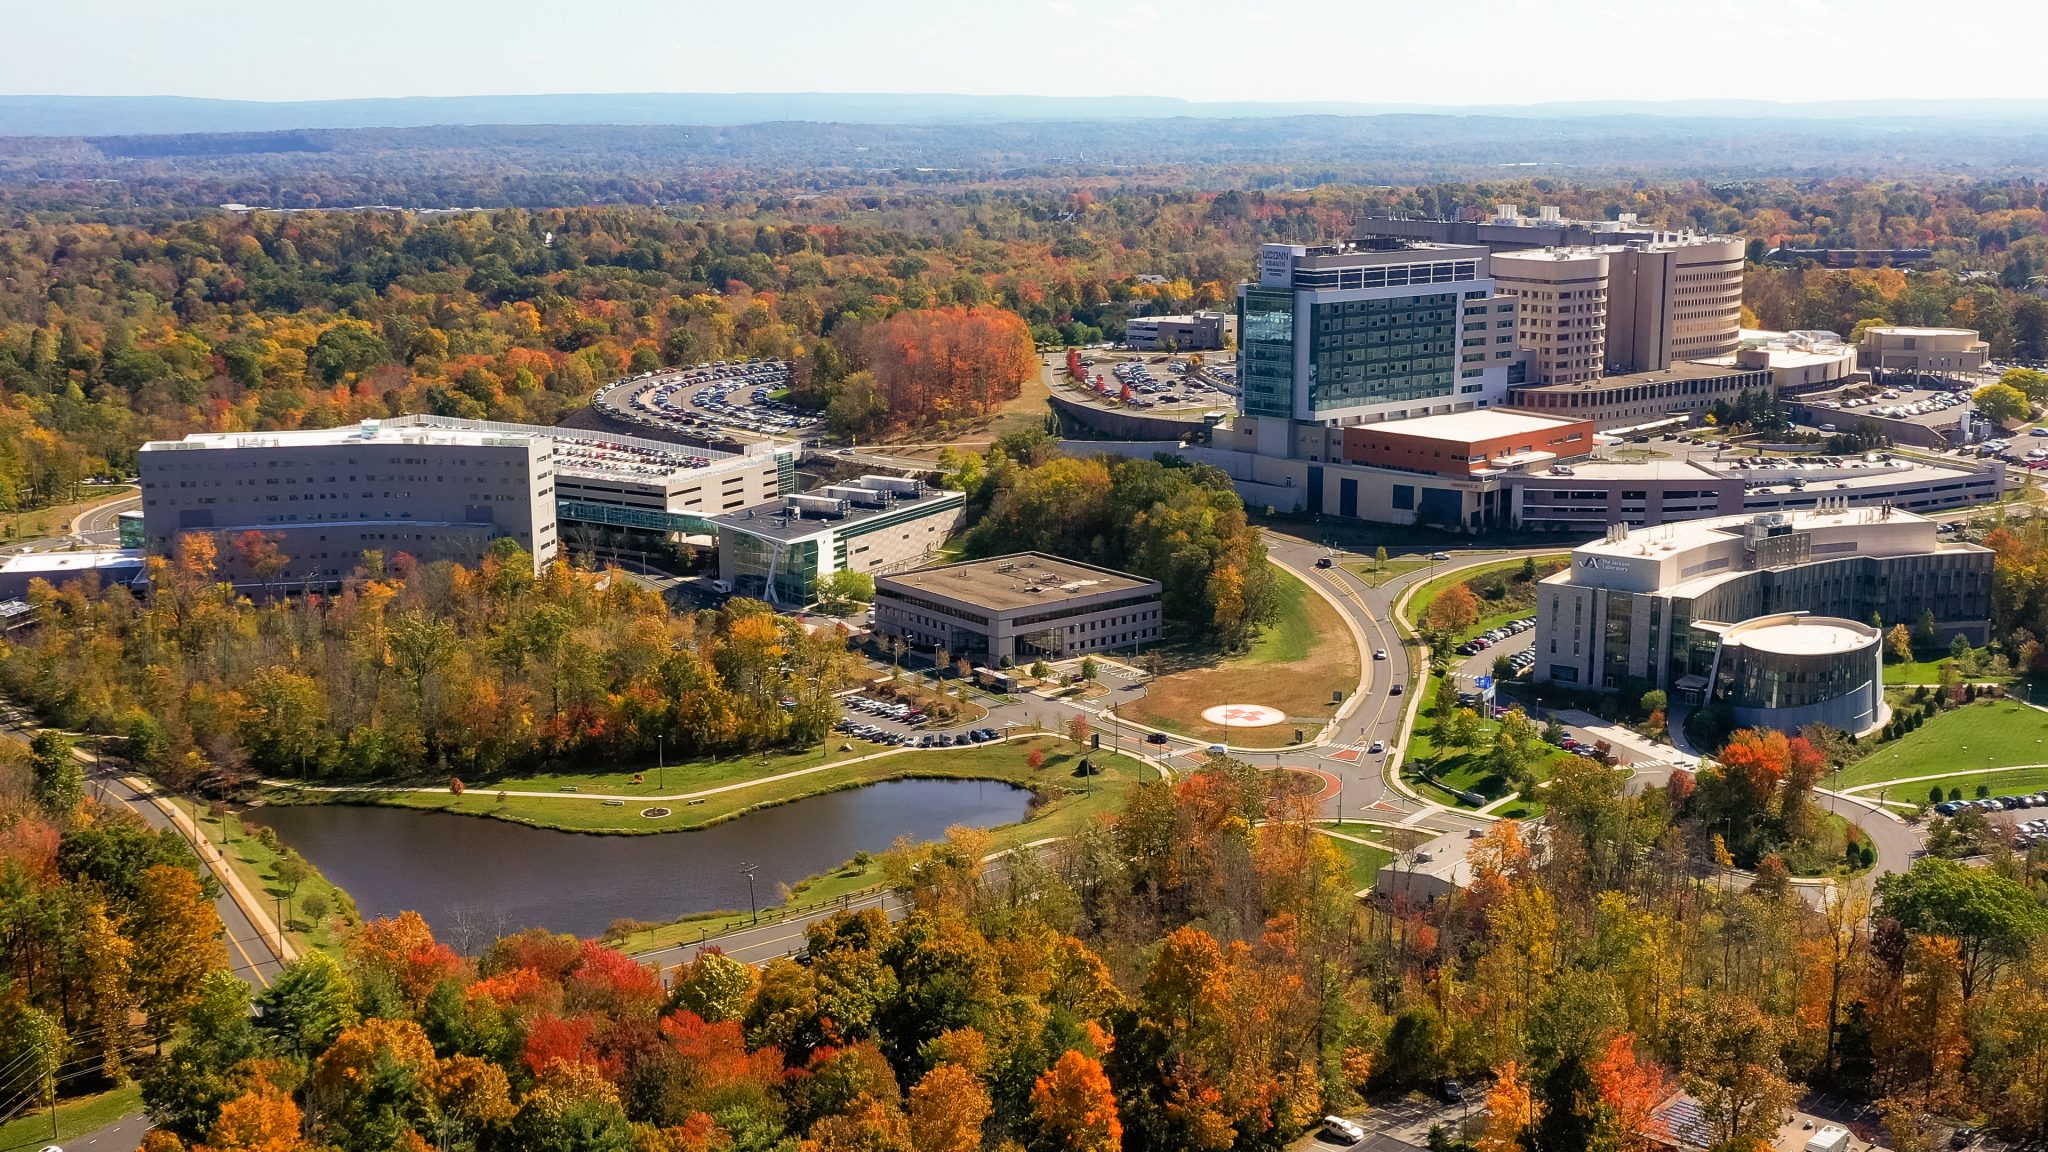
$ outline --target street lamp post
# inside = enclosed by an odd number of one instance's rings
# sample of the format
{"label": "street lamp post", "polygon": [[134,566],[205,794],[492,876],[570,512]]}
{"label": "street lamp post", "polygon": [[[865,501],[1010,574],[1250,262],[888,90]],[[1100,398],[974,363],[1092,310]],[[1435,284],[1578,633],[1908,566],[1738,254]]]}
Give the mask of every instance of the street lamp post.
{"label": "street lamp post", "polygon": [[658,770],[657,791],[665,794],[665,768],[664,735],[657,734]]}
{"label": "street lamp post", "polygon": [[755,887],[754,883],[756,866],[752,864],[744,864],[739,868],[747,880],[749,891],[750,913],[753,925],[758,925],[758,908],[755,897]]}

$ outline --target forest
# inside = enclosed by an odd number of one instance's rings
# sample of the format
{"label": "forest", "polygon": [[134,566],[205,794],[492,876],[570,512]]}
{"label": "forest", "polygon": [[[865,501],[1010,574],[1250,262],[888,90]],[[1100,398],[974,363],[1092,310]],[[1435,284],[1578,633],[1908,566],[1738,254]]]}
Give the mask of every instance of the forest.
{"label": "forest", "polygon": [[[371,554],[338,594],[252,601],[212,575],[217,557],[210,536],[184,539],[176,556],[150,559],[153,594],[145,601],[120,588],[37,584],[31,595],[48,624],[0,647],[0,685],[67,729],[112,738],[130,759],[173,787],[229,787],[252,776],[364,780],[434,773],[476,777],[565,758],[653,758],[657,740],[708,755],[816,742],[838,716],[832,695],[853,674],[843,636],[808,631],[756,601],[736,600],[721,610],[679,615],[641,583],[558,564],[536,579],[530,557],[505,540],[474,568]],[[283,570],[275,542],[258,532],[231,541],[265,571]]]}
{"label": "forest", "polygon": [[[1983,330],[1996,355],[2048,360],[2048,305],[2030,290],[2048,263],[2041,188],[2027,182],[1866,182],[1574,185],[1545,180],[1268,192],[1015,184],[914,194],[881,188],[827,195],[756,194],[721,205],[557,208],[421,215],[395,212],[225,213],[162,209],[119,218],[91,213],[11,213],[0,228],[0,512],[63,501],[85,476],[130,470],[139,443],[193,431],[317,427],[412,411],[549,424],[578,409],[599,384],[626,373],[739,356],[792,358],[803,398],[833,412],[842,431],[859,434],[970,421],[1028,374],[1012,313],[1038,344],[1083,343],[1119,335],[1126,317],[1226,305],[1260,243],[1341,237],[1360,212],[1440,215],[1511,202],[1602,218],[1633,211],[1648,223],[1741,233],[1758,261],[1777,246],[1918,246],[1936,253],[1928,272],[1755,265],[1747,281],[1749,318],[1766,327],[1853,330],[1862,322],[1961,323]],[[974,350],[972,371],[942,369],[956,349]]]}
{"label": "forest", "polygon": [[[338,956],[309,954],[259,993],[222,971],[190,863],[37,770],[9,769],[1,926],[14,977],[0,1001],[0,1056],[46,1073],[137,1074],[157,1125],[150,1152],[438,1149],[1149,1152],[1277,1148],[1362,1096],[1476,1080],[1490,1110],[1477,1152],[1641,1152],[1661,1133],[1657,1106],[1681,1089],[1698,1102],[1711,1149],[1747,1152],[1772,1135],[1803,1084],[1876,1098],[1888,1148],[1924,1152],[1927,1118],[1989,1116],[2014,1137],[2048,1134],[2048,919],[2041,878],[2007,856],[1978,869],[1935,858],[1811,905],[1768,867],[1750,885],[1728,884],[1726,852],[1671,788],[1625,796],[1615,773],[1574,759],[1554,776],[1542,835],[1505,820],[1470,845],[1473,881],[1443,900],[1357,900],[1333,841],[1316,830],[1298,793],[1273,792],[1266,772],[1220,758],[1174,781],[1140,787],[1118,813],[1070,841],[988,868],[983,833],[890,852],[883,870],[913,910],[894,924],[872,911],[835,916],[808,929],[804,957],[753,969],[712,951],[667,978],[597,943],[527,931],[465,958],[410,915],[363,925]],[[1773,807],[1808,803],[1793,782],[1744,769],[1739,787],[1763,786]]]}

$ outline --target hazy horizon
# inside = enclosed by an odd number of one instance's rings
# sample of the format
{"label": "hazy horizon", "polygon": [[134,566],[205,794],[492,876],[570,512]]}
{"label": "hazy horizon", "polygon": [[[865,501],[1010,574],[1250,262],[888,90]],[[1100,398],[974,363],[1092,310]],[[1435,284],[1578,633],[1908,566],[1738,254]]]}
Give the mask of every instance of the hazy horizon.
{"label": "hazy horizon", "polygon": [[[1345,103],[1455,107],[1625,100],[1812,101],[2034,99],[2040,94],[2029,49],[2048,36],[2048,7],[2003,0],[1940,13],[1942,43],[1971,45],[1971,57],[1919,69],[1882,68],[1932,15],[1901,0],[1713,0],[1616,6],[1609,0],[1473,0],[1449,27],[1353,0],[1182,0],[1019,0],[1015,3],[889,0],[866,6],[791,0],[775,9],[666,0],[600,0],[573,13],[533,0],[444,0],[431,4],[363,0],[341,21],[330,6],[210,0],[172,6],[141,0],[78,0],[16,11],[0,94],[19,96],[180,97],[264,102],[576,94],[745,94],[1169,97],[1200,102]],[[75,52],[80,27],[96,37],[90,67]],[[1551,67],[1528,62],[1552,36],[1560,42]]]}

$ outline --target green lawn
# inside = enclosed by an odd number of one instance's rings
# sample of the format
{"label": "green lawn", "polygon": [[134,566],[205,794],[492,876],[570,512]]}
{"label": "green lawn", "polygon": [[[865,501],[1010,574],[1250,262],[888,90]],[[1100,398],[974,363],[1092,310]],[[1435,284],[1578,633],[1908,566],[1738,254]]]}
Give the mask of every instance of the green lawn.
{"label": "green lawn", "polygon": [[[1892,786],[1885,790],[1886,803],[1921,804],[1930,802],[1929,789],[1937,785],[1942,787],[1945,799],[1953,790],[1959,790],[1963,799],[1976,799],[1978,785],[1986,787],[1990,796],[2029,795],[2048,790],[2048,767],[2029,767],[2003,771],[1975,773]],[[1867,791],[1858,794],[1869,799],[1876,799],[1877,792]]]}
{"label": "green lawn", "polygon": [[2012,701],[1984,701],[1938,714],[1910,734],[1879,747],[1876,751],[1831,778],[1831,786],[1838,789],[1879,781],[2020,764],[2048,763],[2048,714]]}
{"label": "green lawn", "polygon": [[[1040,789],[1051,798],[1033,805],[1026,820],[991,830],[991,850],[1000,850],[1043,839],[1071,836],[1122,808],[1127,793],[1140,782],[1158,779],[1157,770],[1135,759],[1106,752],[1088,754],[1103,771],[1086,782],[1073,774],[1081,752],[1068,741],[1051,737],[1037,737],[1006,746],[985,746],[967,749],[964,760],[942,768],[921,763],[937,753],[920,757],[906,768],[917,774],[996,779]],[[813,904],[874,887],[883,881],[879,854],[864,863],[850,860],[835,870],[802,880],[787,893],[789,903]],[[632,934],[618,945],[627,952],[639,952],[693,940],[706,931],[713,935],[740,926],[750,915],[735,911],[702,914]],[[1045,764],[1034,772],[1024,761],[1031,744],[1046,750]]]}
{"label": "green lawn", "polygon": [[[1444,755],[1433,762],[1434,778],[1426,779],[1410,768],[1430,760],[1438,752],[1434,719],[1425,714],[1418,717],[1403,764],[1404,777],[1419,793],[1446,805],[1469,808],[1476,807],[1456,795],[1451,789],[1475,793],[1494,799],[1507,794],[1509,786],[1487,763],[1487,750],[1499,723],[1481,717],[1475,748],[1446,746]],[[1530,820],[1542,814],[1543,806],[1540,797],[1522,797],[1493,811],[1498,816]],[[1539,781],[1547,779],[1557,760],[1568,755],[1560,751],[1541,765],[1535,773]]]}
{"label": "green lawn", "polygon": [[1392,852],[1332,836],[1329,840],[1331,844],[1348,863],[1350,878],[1354,891],[1369,887],[1374,883],[1378,869],[1393,859]]}
{"label": "green lawn", "polygon": [[1361,562],[1347,562],[1342,565],[1370,586],[1379,587],[1412,572],[1428,569],[1435,563],[1425,558],[1405,557],[1392,557],[1382,566],[1369,560]]}
{"label": "green lawn", "polygon": [[[624,795],[675,795],[826,764],[870,753],[881,747],[835,735],[831,740],[800,750],[779,749],[733,756],[697,758],[660,765],[652,761],[619,767],[608,763],[581,769],[570,767],[552,772],[532,772],[485,779],[465,778],[466,789],[476,792],[528,792],[575,791]],[[840,743],[853,743],[852,752],[837,752]],[[437,779],[423,783],[439,785],[446,781]]]}
{"label": "green lawn", "polygon": [[[1242,661],[1249,663],[1291,663],[1305,659],[1319,640],[1316,622],[1311,616],[1308,600],[1316,595],[1303,581],[1286,572],[1276,569],[1275,596],[1277,610],[1275,619],[1260,630]],[[1316,605],[1321,606],[1325,603],[1317,598]]]}
{"label": "green lawn", "polygon": [[54,1143],[68,1142],[142,1110],[139,1086],[129,1086],[86,1097],[60,1101],[57,1106],[56,1136],[51,1136],[51,1117],[47,1107],[40,1107],[0,1126],[0,1150],[42,1147]]}
{"label": "green lawn", "polygon": [[[341,956],[343,924],[359,920],[348,894],[331,883],[308,861],[309,876],[291,895],[291,906],[286,911],[286,934],[301,951],[321,950]],[[265,846],[239,817],[231,813],[226,816],[226,854],[231,866],[253,895],[267,901],[264,909],[275,921],[288,890],[276,879],[275,866],[280,854]],[[207,813],[205,806],[179,796],[173,801],[186,809],[208,841],[222,845],[221,820]],[[327,911],[317,921],[303,913],[303,901],[317,891],[325,899]],[[248,947],[262,947],[252,942]]]}
{"label": "green lawn", "polygon": [[[1887,685],[1935,685],[1940,683],[1940,671],[1943,666],[1953,663],[1949,658],[1944,658],[1932,661],[1914,661],[1903,663],[1885,663],[1883,682]],[[1963,670],[1963,679],[1974,682],[2011,682],[2012,676],[1992,676],[1982,672],[1972,672],[1966,666]]]}
{"label": "green lawn", "polygon": [[[1064,739],[1042,736],[967,748],[930,751],[900,751],[860,763],[836,765],[811,774],[710,796],[699,803],[672,803],[667,817],[642,818],[642,806],[635,802],[612,807],[594,798],[521,796],[474,788],[459,796],[442,793],[378,793],[309,794],[277,793],[278,802],[317,802],[334,799],[464,813],[571,831],[636,834],[685,830],[714,824],[753,809],[882,780],[911,776],[1002,780],[1031,788],[1080,787],[1082,782],[1072,777],[1074,746]],[[1045,765],[1034,771],[1025,761],[1034,744],[1045,752]],[[1104,753],[1101,758],[1132,768],[1140,762]]]}

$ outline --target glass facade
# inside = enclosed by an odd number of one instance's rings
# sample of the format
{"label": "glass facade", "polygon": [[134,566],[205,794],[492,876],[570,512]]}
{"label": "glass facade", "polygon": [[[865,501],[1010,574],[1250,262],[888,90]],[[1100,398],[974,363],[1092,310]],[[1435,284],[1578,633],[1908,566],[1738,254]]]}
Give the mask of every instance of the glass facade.
{"label": "glass facade", "polygon": [[768,582],[774,581],[774,602],[785,605],[806,605],[815,600],[818,565],[818,542],[814,539],[779,546],[768,540],[744,533],[725,533],[733,558],[733,580],[735,593],[768,600]]}
{"label": "glass facade", "polygon": [[1785,711],[1810,707],[1870,691],[1876,663],[1872,647],[1845,653],[1799,654],[1765,651],[1733,642],[1723,651],[1714,696],[1738,709]]}
{"label": "glass facade", "polygon": [[1390,298],[1313,304],[1310,314],[1310,407],[1312,416],[1336,408],[1449,396],[1455,393],[1458,362],[1459,293],[1446,292]]}
{"label": "glass facade", "polygon": [[1294,368],[1294,294],[1292,290],[1246,286],[1239,300],[1239,383],[1245,415],[1291,418]]}
{"label": "glass facade", "polygon": [[1607,599],[1604,626],[1603,665],[1601,683],[1604,688],[1617,688],[1627,679],[1629,666],[1629,639],[1634,609],[1635,597],[1630,593],[1612,592]]}

